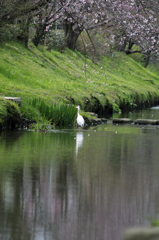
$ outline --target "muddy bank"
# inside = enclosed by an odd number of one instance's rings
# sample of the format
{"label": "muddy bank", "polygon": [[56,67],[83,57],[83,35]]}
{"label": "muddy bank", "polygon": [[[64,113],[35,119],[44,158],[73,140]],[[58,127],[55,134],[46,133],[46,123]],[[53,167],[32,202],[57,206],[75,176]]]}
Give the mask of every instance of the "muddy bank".
{"label": "muddy bank", "polygon": [[24,128],[26,125],[27,127],[31,124],[36,121],[33,121],[29,119],[24,118],[21,109],[21,105],[18,100],[18,103],[17,100],[19,98],[0,98],[0,129],[3,129],[7,128],[12,129],[19,127]]}
{"label": "muddy bank", "polygon": [[142,109],[154,106],[159,105],[159,93],[158,95],[154,92],[146,92],[148,93],[144,94],[133,93],[128,96],[123,97],[119,96],[116,92],[116,95],[113,103],[109,102],[110,101],[106,98],[104,107],[98,98],[93,96],[89,100],[88,98],[84,99],[84,111],[88,112],[88,111],[96,113],[100,117],[104,116],[105,117],[119,111],[123,112]]}

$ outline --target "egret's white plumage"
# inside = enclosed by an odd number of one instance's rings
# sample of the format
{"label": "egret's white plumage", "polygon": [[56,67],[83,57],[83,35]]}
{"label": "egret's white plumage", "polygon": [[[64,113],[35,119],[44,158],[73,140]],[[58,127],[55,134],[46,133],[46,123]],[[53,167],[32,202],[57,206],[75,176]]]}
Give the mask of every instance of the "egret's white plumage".
{"label": "egret's white plumage", "polygon": [[85,122],[83,117],[79,114],[80,108],[79,104],[76,108],[78,109],[77,122],[78,126],[83,127]]}

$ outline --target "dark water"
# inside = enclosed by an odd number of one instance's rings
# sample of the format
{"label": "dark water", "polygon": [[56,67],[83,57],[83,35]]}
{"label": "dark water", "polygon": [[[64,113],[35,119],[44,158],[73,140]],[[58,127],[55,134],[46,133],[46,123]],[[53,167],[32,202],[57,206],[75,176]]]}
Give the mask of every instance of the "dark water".
{"label": "dark water", "polygon": [[[159,127],[155,126],[115,125],[111,123],[101,125],[92,127],[86,130],[69,129],[57,130],[47,133],[43,133],[24,131],[4,131],[0,133],[0,240],[117,240],[121,240],[122,233],[127,227],[138,226],[147,226],[151,224],[152,219],[158,218],[159,209]],[[139,118],[144,114],[147,119],[149,115],[155,119],[159,119],[159,109],[153,109],[153,110],[141,111],[129,115],[126,117]]]}

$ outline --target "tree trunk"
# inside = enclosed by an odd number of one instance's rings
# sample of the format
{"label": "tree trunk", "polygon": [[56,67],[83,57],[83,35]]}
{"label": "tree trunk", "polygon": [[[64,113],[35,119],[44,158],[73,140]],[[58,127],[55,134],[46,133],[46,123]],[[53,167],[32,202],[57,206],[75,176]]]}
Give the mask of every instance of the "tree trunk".
{"label": "tree trunk", "polygon": [[43,24],[41,23],[39,24],[38,25],[36,29],[36,33],[32,41],[36,47],[37,47],[42,39],[42,37],[44,37],[46,33],[45,34],[46,25],[44,22]]}
{"label": "tree trunk", "polygon": [[78,38],[83,30],[83,28],[77,26],[75,29],[73,29],[74,23],[67,22],[67,19],[64,23],[65,37],[64,42],[62,48],[62,52],[64,52],[66,48],[67,47],[72,50],[75,50],[76,46],[76,43]]}
{"label": "tree trunk", "polygon": [[131,39],[129,40],[128,49],[131,50],[134,44],[134,43]]}
{"label": "tree trunk", "polygon": [[146,61],[144,67],[146,68],[148,65],[150,60],[151,52],[152,51],[147,51]]}
{"label": "tree trunk", "polygon": [[126,46],[127,42],[127,40],[124,40],[123,44],[121,46],[120,43],[117,47],[117,50],[121,52],[125,51]]}
{"label": "tree trunk", "polygon": [[31,15],[27,15],[23,17],[20,19],[20,32],[18,37],[16,38],[19,40],[24,44],[25,48],[28,48],[29,30],[29,26],[31,18]]}
{"label": "tree trunk", "polygon": [[134,43],[130,38],[129,42],[128,47],[125,51],[126,54],[128,55],[132,53],[131,50],[134,44]]}

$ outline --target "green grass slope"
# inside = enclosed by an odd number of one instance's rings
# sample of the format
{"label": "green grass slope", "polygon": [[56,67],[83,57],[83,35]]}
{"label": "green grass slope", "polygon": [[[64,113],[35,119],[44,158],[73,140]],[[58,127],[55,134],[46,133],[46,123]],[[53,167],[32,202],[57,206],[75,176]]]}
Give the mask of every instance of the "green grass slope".
{"label": "green grass slope", "polygon": [[37,48],[32,45],[29,46],[29,49],[26,49],[20,44],[16,42],[0,45],[0,96],[22,97],[23,105],[27,104],[27,100],[33,98],[40,98],[50,103],[57,102],[80,104],[82,108],[88,111],[95,111],[100,108],[107,110],[116,110],[130,108],[136,106],[140,107],[146,104],[148,105],[157,103],[159,96],[159,79],[157,72],[146,69],[129,57],[121,53],[114,53],[112,56],[104,57],[95,63],[90,60],[85,58],[83,55],[76,51],[73,52],[67,49],[65,53],[61,53],[54,51],[49,52],[45,48],[41,46]]}

